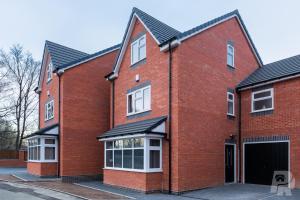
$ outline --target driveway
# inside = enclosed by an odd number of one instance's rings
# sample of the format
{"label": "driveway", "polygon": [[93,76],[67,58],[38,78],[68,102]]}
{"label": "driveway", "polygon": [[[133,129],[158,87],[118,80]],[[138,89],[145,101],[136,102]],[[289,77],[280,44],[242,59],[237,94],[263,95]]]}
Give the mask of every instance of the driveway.
{"label": "driveway", "polygon": [[0,175],[6,175],[18,173],[20,172],[23,173],[27,171],[26,168],[10,168],[0,167]]}

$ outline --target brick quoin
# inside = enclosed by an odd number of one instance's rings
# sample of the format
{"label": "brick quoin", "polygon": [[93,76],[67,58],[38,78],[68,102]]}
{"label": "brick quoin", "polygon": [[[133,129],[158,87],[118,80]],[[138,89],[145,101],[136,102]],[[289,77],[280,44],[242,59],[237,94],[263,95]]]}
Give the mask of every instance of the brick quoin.
{"label": "brick quoin", "polygon": [[290,169],[292,173],[295,178],[297,188],[300,188],[300,163],[299,158],[300,154],[300,150],[299,146],[300,142],[299,131],[300,133],[300,79],[298,78],[276,83],[272,85],[274,89],[274,109],[272,114],[263,115],[257,116],[251,115],[251,89],[241,92],[242,98],[242,137],[247,138],[265,136],[278,136],[282,135],[290,137]]}

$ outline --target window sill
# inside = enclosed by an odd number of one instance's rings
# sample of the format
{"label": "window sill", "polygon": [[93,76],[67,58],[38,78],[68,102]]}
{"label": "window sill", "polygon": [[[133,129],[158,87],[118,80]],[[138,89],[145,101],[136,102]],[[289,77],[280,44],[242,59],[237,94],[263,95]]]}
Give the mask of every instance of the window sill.
{"label": "window sill", "polygon": [[262,113],[268,111],[272,111],[275,109],[273,108],[269,109],[266,109],[254,111],[249,112],[252,114],[258,113]]}
{"label": "window sill", "polygon": [[147,110],[139,112],[127,114],[127,117],[129,117],[141,114],[148,112],[152,111],[151,110],[150,108],[149,110]]}
{"label": "window sill", "polygon": [[236,116],[235,115],[229,114],[227,112],[227,118],[231,120],[235,119]]}
{"label": "window sill", "polygon": [[227,67],[233,69],[237,69],[235,67],[227,64]]}
{"label": "window sill", "polygon": [[55,160],[43,160],[45,161],[37,160],[29,160],[25,162],[30,163],[56,163],[59,161]]}
{"label": "window sill", "polygon": [[45,122],[47,122],[55,118],[53,117],[49,119],[45,119]]}
{"label": "window sill", "polygon": [[122,171],[131,172],[146,173],[152,173],[163,172],[163,170],[161,169],[154,169],[144,170],[132,169],[116,168],[106,167],[102,169],[107,170],[111,170]]}
{"label": "window sill", "polygon": [[142,65],[146,63],[146,58],[145,58],[141,60],[136,62],[136,63],[131,64],[130,68],[135,68],[139,66],[140,65]]}

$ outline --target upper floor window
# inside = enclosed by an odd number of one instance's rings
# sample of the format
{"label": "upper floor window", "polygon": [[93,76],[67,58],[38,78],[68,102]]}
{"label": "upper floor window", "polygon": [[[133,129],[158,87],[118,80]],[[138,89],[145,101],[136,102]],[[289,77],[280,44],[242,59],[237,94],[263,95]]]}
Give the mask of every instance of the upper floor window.
{"label": "upper floor window", "polygon": [[47,82],[51,81],[52,79],[52,75],[53,67],[51,61],[47,67]]}
{"label": "upper floor window", "polygon": [[45,104],[45,121],[54,118],[54,100],[50,101]]}
{"label": "upper floor window", "polygon": [[273,88],[269,88],[271,89],[266,89],[258,91],[252,92],[252,112],[256,112],[263,111],[272,110],[274,105],[274,101]]}
{"label": "upper floor window", "polygon": [[234,94],[231,92],[227,92],[227,115],[235,116],[234,115]]}
{"label": "upper floor window", "polygon": [[231,44],[227,44],[227,65],[231,67],[234,67],[234,48]]}
{"label": "upper floor window", "polygon": [[134,41],[131,45],[131,65],[132,65],[136,63],[145,58],[146,58],[146,35],[144,35]]}
{"label": "upper floor window", "polygon": [[148,111],[151,109],[151,86],[147,86],[147,87],[142,88],[128,94],[127,95],[127,115],[135,114],[143,112]]}

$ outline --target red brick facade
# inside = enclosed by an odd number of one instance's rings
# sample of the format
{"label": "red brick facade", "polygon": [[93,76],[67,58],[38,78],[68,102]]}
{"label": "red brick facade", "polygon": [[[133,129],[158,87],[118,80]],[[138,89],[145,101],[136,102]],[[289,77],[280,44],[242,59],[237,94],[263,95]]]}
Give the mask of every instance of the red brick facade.
{"label": "red brick facade", "polygon": [[290,137],[290,169],[296,181],[296,187],[299,188],[300,186],[300,164],[299,160],[300,152],[299,148],[300,140],[298,136],[300,129],[300,85],[299,78],[277,83],[271,85],[274,89],[274,110],[270,114],[262,115],[255,115],[251,114],[251,89],[241,92],[242,116],[242,138],[248,138],[264,136],[279,136],[281,135]]}
{"label": "red brick facade", "polygon": [[45,177],[49,176],[49,177],[53,176],[57,176],[58,172],[58,163],[49,163],[31,162],[27,162],[27,169],[28,173],[38,176]]}

